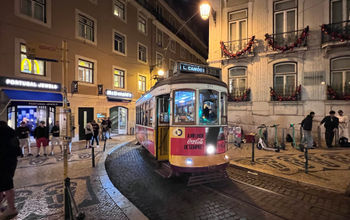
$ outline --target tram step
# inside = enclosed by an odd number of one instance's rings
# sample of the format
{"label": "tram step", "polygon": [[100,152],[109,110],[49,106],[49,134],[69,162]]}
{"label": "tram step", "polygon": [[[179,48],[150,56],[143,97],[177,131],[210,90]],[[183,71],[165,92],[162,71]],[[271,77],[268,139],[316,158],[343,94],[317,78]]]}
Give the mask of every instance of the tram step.
{"label": "tram step", "polygon": [[154,171],[156,172],[164,178],[170,178],[172,175],[172,170],[169,163],[163,163],[165,162],[161,163],[161,167],[158,169]]}
{"label": "tram step", "polygon": [[196,175],[191,176],[189,179],[187,186],[192,186],[204,184],[209,183],[218,182],[224,180],[228,178],[226,171],[224,171],[222,172],[208,173]]}

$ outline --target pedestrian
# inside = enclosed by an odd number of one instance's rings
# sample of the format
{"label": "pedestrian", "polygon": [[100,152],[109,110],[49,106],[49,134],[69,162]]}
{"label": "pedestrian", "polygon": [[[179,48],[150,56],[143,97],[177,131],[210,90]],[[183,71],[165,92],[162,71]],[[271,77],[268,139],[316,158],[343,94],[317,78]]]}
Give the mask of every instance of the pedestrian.
{"label": "pedestrian", "polygon": [[23,120],[20,124],[20,126],[16,128],[16,134],[19,139],[20,146],[22,150],[22,154],[21,157],[23,157],[25,153],[25,148],[28,148],[28,152],[27,156],[33,156],[33,154],[31,152],[30,140],[29,137],[30,131],[28,127],[24,121]]}
{"label": "pedestrian", "polygon": [[107,118],[107,122],[108,126],[107,124],[107,130],[109,135],[109,139],[113,139],[111,137],[111,129],[112,123],[110,119],[110,117]]}
{"label": "pedestrian", "polygon": [[340,110],[338,111],[339,117],[338,115],[339,123],[339,138],[340,138],[344,137],[349,140],[349,129],[348,131],[349,124],[349,120],[348,116],[345,116],[342,110]]}
{"label": "pedestrian", "polygon": [[320,125],[321,125],[324,123],[325,130],[326,128],[325,136],[327,147],[330,148],[332,147],[333,137],[334,139],[334,133],[338,127],[339,123],[339,119],[336,117],[335,116],[335,111],[331,110],[329,113],[329,116],[324,117],[321,122]]}
{"label": "pedestrian", "polygon": [[54,126],[52,127],[51,132],[52,136],[51,143],[51,153],[49,154],[54,155],[54,146],[59,146],[61,151],[61,155],[63,152],[62,147],[60,139],[60,134],[59,121],[56,121]]}
{"label": "pedestrian", "polygon": [[313,144],[312,129],[313,117],[314,119],[315,114],[314,112],[310,112],[309,115],[308,115],[302,120],[301,125],[303,129],[303,136],[304,134],[303,141],[302,141],[305,145],[305,142],[308,149],[313,148]]}
{"label": "pedestrian", "polygon": [[86,144],[86,148],[89,148],[87,147],[91,148],[91,140],[93,136],[93,128],[91,123],[89,122],[88,122],[85,128],[85,136]]}
{"label": "pedestrian", "polygon": [[11,128],[7,124],[5,121],[0,121],[0,172],[1,176],[0,181],[0,206],[6,198],[7,202],[7,207],[4,212],[0,213],[0,220],[10,219],[14,217],[18,214],[17,210],[15,206],[15,193],[14,188],[13,179],[17,165],[17,157],[22,154],[21,149],[19,145],[19,141],[16,136],[16,132]]}
{"label": "pedestrian", "polygon": [[100,128],[98,124],[97,124],[95,120],[93,120],[91,124],[92,124],[93,131],[92,144],[91,142],[92,148],[94,144],[94,140],[96,140],[96,146],[99,147],[99,136],[100,130],[99,132]]}
{"label": "pedestrian", "polygon": [[107,137],[106,136],[108,128],[108,122],[106,118],[104,118],[101,123],[102,136],[102,140],[106,140]]}
{"label": "pedestrian", "polygon": [[38,124],[40,125],[36,127],[34,131],[34,137],[36,140],[37,149],[37,153],[36,157],[39,157],[40,155],[40,148],[42,144],[43,146],[44,156],[47,156],[46,149],[47,145],[48,147],[49,134],[48,129],[45,125],[45,123],[46,122],[42,121]]}

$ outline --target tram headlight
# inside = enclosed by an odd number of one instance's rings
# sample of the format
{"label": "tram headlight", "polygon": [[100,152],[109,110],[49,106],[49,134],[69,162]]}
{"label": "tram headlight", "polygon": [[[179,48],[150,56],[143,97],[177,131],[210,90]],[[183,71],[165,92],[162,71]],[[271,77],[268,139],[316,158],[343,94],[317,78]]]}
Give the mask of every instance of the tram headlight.
{"label": "tram headlight", "polygon": [[215,147],[212,145],[207,145],[206,150],[207,154],[214,154],[215,152]]}
{"label": "tram headlight", "polygon": [[187,158],[186,161],[187,166],[188,165],[192,165],[193,163],[193,162],[192,158]]}

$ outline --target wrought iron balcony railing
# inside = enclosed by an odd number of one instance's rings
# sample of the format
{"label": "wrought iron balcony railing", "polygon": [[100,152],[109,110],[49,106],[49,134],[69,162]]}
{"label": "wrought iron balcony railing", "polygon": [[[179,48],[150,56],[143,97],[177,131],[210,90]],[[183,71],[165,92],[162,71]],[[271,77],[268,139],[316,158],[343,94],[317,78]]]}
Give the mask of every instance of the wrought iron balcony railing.
{"label": "wrought iron balcony railing", "polygon": [[245,54],[252,54],[253,47],[255,39],[255,35],[250,38],[242,39],[238,40],[223,42],[221,40],[220,45],[222,53],[222,56],[225,56],[231,58],[237,58]]}
{"label": "wrought iron balcony railing", "polygon": [[250,95],[251,91],[249,87],[248,89],[234,89],[231,91],[230,92],[228,96],[228,101],[234,102],[247,101],[251,101],[251,99]]}
{"label": "wrought iron balcony railing", "polygon": [[282,87],[278,87],[274,88],[270,87],[270,91],[271,101],[297,101],[301,100],[301,85],[300,85],[295,88],[294,86],[284,88],[284,90]]}
{"label": "wrought iron balcony railing", "polygon": [[331,86],[327,86],[327,99],[330,100],[350,100],[350,86],[348,86],[344,88],[340,86],[341,87],[335,85]]}
{"label": "wrought iron balcony railing", "polygon": [[330,42],[342,42],[346,40],[350,40],[350,20],[346,20],[348,21],[344,21],[336,23],[324,24],[321,26],[322,38],[322,44]]}
{"label": "wrought iron balcony railing", "polygon": [[280,33],[276,33],[271,35],[267,34],[265,36],[265,40],[273,50],[279,50],[283,52],[289,50],[293,50],[294,48],[303,47],[307,46],[307,39],[309,30],[309,26],[307,26],[307,27],[301,30],[292,31]]}

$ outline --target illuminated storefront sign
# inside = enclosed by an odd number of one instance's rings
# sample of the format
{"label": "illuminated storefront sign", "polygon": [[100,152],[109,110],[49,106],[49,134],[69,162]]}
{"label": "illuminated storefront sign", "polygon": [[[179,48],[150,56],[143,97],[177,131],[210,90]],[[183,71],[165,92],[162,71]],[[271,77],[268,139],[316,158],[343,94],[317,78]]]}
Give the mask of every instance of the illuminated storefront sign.
{"label": "illuminated storefront sign", "polygon": [[[24,58],[21,62],[21,72],[27,72],[31,73],[32,71],[32,63],[30,59],[26,58]],[[36,74],[41,75],[40,72],[40,68],[39,64],[37,60],[33,60],[34,62],[35,68],[36,66],[35,70],[36,68],[36,73],[33,74]],[[26,70],[25,66],[26,62],[28,66],[28,70]]]}
{"label": "illuminated storefront sign", "polygon": [[215,77],[221,79],[221,69],[219,68],[212,67],[199,65],[186,63],[179,63],[178,66],[178,72],[185,73],[193,73],[210,75]]}
{"label": "illuminated storefront sign", "polygon": [[125,91],[111,90],[106,90],[105,93],[108,99],[121,100],[131,100],[131,99],[133,96],[133,94],[129,92]]}
{"label": "illuminated storefront sign", "polygon": [[0,77],[0,86],[10,87],[25,88],[31,89],[44,90],[61,91],[61,84],[55,83],[44,82],[36,81],[31,80],[19,79],[4,77]]}

